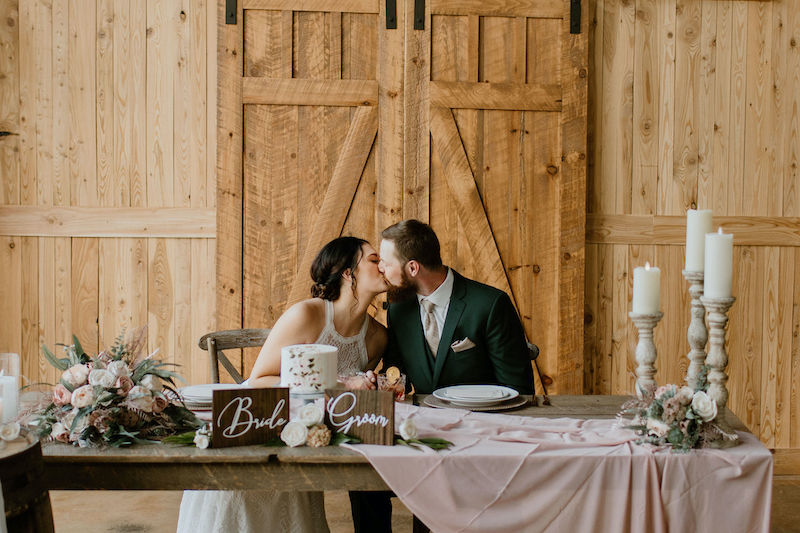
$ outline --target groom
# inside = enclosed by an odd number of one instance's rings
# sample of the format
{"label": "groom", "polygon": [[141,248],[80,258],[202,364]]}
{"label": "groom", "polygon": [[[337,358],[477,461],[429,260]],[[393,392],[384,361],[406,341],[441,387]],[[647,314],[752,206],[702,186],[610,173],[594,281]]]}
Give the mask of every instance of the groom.
{"label": "groom", "polygon": [[[533,394],[533,378],[531,362],[523,327],[509,298],[505,292],[464,277],[442,263],[438,238],[430,226],[412,218],[395,224],[382,231],[379,269],[389,284],[387,322],[389,329],[388,345],[384,357],[384,368],[397,365],[406,373],[417,393],[428,394],[441,387],[458,384],[500,384],[510,386],[525,394]],[[388,492],[350,492],[350,498],[356,532],[391,532],[391,505]]]}

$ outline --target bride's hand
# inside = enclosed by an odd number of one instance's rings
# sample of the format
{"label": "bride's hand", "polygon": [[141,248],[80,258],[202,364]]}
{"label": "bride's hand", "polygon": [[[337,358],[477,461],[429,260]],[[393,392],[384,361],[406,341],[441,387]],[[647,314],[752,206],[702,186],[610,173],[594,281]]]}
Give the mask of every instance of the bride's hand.
{"label": "bride's hand", "polygon": [[340,378],[340,380],[347,389],[356,390],[371,390],[376,388],[375,382],[376,380],[374,373],[370,370],[365,373],[361,373],[351,376]]}

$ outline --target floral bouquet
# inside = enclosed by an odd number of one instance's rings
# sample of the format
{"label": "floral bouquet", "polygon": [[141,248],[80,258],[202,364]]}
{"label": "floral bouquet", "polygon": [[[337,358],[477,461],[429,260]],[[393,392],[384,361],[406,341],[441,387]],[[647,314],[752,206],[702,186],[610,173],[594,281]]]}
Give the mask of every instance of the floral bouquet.
{"label": "floral bouquet", "polygon": [[108,445],[116,447],[158,439],[180,432],[194,429],[201,425],[193,413],[171,400],[179,397],[174,389],[174,378],[183,379],[174,372],[167,370],[168,364],[154,358],[158,350],[144,357],[142,353],[146,331],[142,327],[127,344],[120,335],[110,350],[103,351],[92,357],[86,354],[77,338],[73,335],[73,345],[63,345],[66,357],[58,358],[43,345],[43,352],[50,364],[63,372],[59,382],[55,387],[49,403],[26,416],[26,424],[41,437],[82,446]]}
{"label": "floral bouquet", "polygon": [[651,444],[657,446],[669,446],[675,451],[686,452],[694,448],[701,448],[721,439],[734,440],[738,438],[735,432],[726,431],[717,420],[718,410],[716,402],[703,390],[694,390],[687,386],[679,387],[671,384],[652,389],[644,389],[642,398],[635,398],[623,404],[619,417],[632,416],[632,421],[624,427],[634,430],[640,437],[637,442]]}

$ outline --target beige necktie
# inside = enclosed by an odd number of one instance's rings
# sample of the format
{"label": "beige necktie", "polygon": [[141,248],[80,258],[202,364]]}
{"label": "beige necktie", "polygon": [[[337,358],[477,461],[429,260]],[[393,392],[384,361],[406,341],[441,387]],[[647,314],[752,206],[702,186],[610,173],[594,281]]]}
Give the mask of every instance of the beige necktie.
{"label": "beige necktie", "polygon": [[435,317],[433,311],[435,307],[434,303],[426,299],[422,299],[420,302],[425,312],[423,326],[425,338],[429,346],[434,357],[436,357],[437,352],[440,339],[440,335],[438,325]]}

